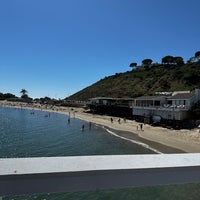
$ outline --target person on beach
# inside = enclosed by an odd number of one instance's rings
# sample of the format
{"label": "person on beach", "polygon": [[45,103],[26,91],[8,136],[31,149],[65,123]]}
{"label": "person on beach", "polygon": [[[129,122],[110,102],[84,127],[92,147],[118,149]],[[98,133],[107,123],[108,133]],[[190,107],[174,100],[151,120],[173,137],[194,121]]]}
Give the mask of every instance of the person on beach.
{"label": "person on beach", "polygon": [[143,130],[143,124],[141,122],[140,126],[142,132]]}
{"label": "person on beach", "polygon": [[112,124],[113,122],[113,118],[110,118],[111,122]]}
{"label": "person on beach", "polygon": [[120,117],[118,120],[119,125],[121,122]]}

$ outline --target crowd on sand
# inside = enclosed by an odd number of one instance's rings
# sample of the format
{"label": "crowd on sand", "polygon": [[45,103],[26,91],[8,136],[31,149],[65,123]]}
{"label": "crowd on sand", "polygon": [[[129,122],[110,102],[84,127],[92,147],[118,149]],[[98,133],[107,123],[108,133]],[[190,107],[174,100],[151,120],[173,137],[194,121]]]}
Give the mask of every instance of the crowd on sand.
{"label": "crowd on sand", "polygon": [[[160,127],[155,127],[148,124],[140,123],[133,120],[129,120],[112,116],[102,115],[93,114],[82,108],[65,107],[61,107],[48,105],[36,104],[30,104],[18,102],[0,101],[0,106],[16,107],[23,109],[30,109],[33,114],[33,110],[43,110],[51,112],[56,112],[60,113],[65,114],[74,118],[78,118],[83,120],[89,122],[89,124],[93,123],[105,126],[112,129],[120,131],[126,131],[130,133],[136,134],[140,137],[147,140],[155,142],[174,148],[179,149],[185,152],[192,153],[200,153],[200,130],[198,127],[190,130],[186,129],[178,130],[171,129]],[[84,130],[84,124],[81,129]]]}

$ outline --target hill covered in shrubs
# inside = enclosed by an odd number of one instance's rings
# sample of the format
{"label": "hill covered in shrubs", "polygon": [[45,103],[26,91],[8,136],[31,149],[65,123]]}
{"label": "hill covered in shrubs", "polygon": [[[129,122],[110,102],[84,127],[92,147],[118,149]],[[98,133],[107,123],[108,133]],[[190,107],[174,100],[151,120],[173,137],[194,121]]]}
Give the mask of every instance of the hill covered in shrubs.
{"label": "hill covered in shrubs", "polygon": [[195,62],[190,61],[186,64],[182,63],[181,64],[173,63],[166,63],[159,64],[143,63],[142,67],[136,67],[135,62],[133,70],[122,73],[116,73],[116,74],[102,79],[88,87],[76,93],[67,99],[74,100],[87,100],[91,98],[98,97],[104,97],[127,98],[133,98],[138,96],[147,95],[153,95],[157,92],[165,91],[167,92],[181,90],[193,90],[196,88],[200,88],[200,59]]}

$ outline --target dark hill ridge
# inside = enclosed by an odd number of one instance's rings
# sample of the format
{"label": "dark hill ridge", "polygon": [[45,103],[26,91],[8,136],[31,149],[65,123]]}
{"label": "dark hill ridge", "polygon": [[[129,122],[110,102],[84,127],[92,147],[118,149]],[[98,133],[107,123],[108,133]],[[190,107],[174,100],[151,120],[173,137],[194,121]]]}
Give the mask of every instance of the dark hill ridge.
{"label": "dark hill ridge", "polygon": [[70,100],[87,100],[91,98],[97,97],[101,97],[105,96],[106,97],[127,98],[127,97],[131,98],[143,95],[152,95],[156,92],[166,91],[189,90],[193,90],[196,88],[200,88],[200,62],[195,62],[197,63],[192,63],[181,66],[163,65],[155,66],[149,69],[134,70],[123,73],[117,73],[114,75],[107,77],[80,91],[76,93],[69,97]]}

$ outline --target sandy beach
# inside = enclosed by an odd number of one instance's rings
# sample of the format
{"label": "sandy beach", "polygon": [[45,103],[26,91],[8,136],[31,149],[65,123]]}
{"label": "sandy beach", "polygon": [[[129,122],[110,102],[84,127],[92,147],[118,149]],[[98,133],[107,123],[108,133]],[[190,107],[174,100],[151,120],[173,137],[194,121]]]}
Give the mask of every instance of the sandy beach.
{"label": "sandy beach", "polygon": [[[143,125],[142,129],[141,131],[139,124],[132,120],[128,120],[120,119],[120,124],[117,117],[112,117],[113,121],[111,123],[111,116],[91,114],[82,108],[59,107],[55,107],[37,104],[30,104],[10,102],[4,101],[0,101],[0,106],[18,107],[19,108],[33,109],[46,110],[50,112],[56,112],[69,115],[69,113],[71,117],[75,117],[89,122],[101,125],[107,127],[111,130],[116,130],[117,134],[121,136],[128,138],[138,136],[137,140],[147,144],[154,147],[160,144],[165,145],[173,149],[177,149],[176,153],[177,152],[181,152],[196,153],[200,153],[200,134],[199,129],[185,130],[187,129],[177,130],[170,129],[159,127],[154,127],[147,124]],[[168,153],[164,152],[160,151],[163,153]]]}

